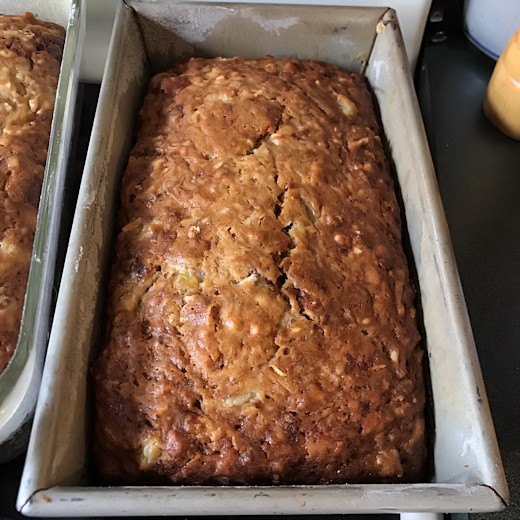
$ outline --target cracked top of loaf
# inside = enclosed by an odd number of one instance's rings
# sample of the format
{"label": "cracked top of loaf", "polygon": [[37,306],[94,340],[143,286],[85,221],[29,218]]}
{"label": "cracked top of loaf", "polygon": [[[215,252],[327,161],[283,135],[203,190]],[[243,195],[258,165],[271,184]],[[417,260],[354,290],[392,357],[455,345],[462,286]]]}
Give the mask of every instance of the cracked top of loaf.
{"label": "cracked top of loaf", "polygon": [[153,78],[140,115],[138,134],[122,184],[119,232],[109,289],[106,342],[95,367],[96,403],[95,450],[101,475],[110,482],[170,482],[180,484],[241,484],[363,482],[414,480],[420,478],[424,460],[424,390],[414,297],[401,241],[400,214],[366,79],[319,62],[265,57],[259,60],[233,59],[193,59]]}
{"label": "cracked top of loaf", "polygon": [[52,116],[66,30],[56,24],[40,21],[28,12],[20,16],[0,15],[0,373],[4,370],[12,356],[17,344],[31,256],[38,208],[50,134]]}

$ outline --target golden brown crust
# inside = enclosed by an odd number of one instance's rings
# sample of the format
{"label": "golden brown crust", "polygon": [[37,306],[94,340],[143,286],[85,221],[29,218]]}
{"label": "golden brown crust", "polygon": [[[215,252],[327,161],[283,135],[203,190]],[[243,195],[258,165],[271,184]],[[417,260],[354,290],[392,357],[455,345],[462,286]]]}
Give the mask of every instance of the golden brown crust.
{"label": "golden brown crust", "polygon": [[54,24],[40,21],[28,12],[20,16],[0,15],[0,119],[1,123],[0,144],[0,373],[4,370],[12,356],[17,343],[31,255],[42,181],[47,152],[54,101],[65,34],[64,29]]}
{"label": "golden brown crust", "polygon": [[122,183],[120,223],[109,293],[107,342],[96,365],[96,453],[101,476],[112,482],[171,482],[180,484],[237,483],[317,483],[415,480],[420,477],[424,458],[424,389],[412,288],[401,242],[400,217],[370,95],[363,77],[312,61],[264,59],[256,61],[237,59],[193,60],[153,79],[141,112],[138,137]]}

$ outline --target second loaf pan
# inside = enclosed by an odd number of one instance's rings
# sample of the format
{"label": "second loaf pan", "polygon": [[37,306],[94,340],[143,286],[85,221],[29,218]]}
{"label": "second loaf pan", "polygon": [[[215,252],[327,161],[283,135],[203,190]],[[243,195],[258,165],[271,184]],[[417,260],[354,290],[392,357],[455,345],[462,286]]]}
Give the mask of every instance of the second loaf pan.
{"label": "second loaf pan", "polygon": [[79,76],[79,67],[77,57],[81,54],[85,22],[83,0],[0,0],[0,14],[19,15],[28,10],[41,20],[58,24],[66,29],[66,38],[64,46],[43,183],[40,200],[29,274],[17,346],[14,355],[6,368],[0,375],[0,462],[14,458],[27,447],[30,424],[37,401],[51,322],[53,294],[58,283],[55,273],[58,261],[57,248],[64,233],[61,222],[63,201],[66,183],[68,162],[71,151]]}
{"label": "second loaf pan", "polygon": [[[509,498],[473,339],[422,124],[395,14],[392,10],[375,9],[223,4],[183,4],[160,2],[132,1],[120,4],[99,101],[64,272],[70,283],[60,289],[42,388],[18,500],[18,510],[29,516],[76,516],[139,515],[290,514],[415,511],[489,511],[501,509]],[[236,487],[98,487],[89,470],[89,413],[88,369],[99,337],[101,311],[120,180],[132,142],[132,130],[150,76],[177,61],[193,55],[258,57],[266,55],[314,58],[366,73],[378,102],[403,201],[414,262],[420,287],[435,413],[434,479],[420,484]]]}

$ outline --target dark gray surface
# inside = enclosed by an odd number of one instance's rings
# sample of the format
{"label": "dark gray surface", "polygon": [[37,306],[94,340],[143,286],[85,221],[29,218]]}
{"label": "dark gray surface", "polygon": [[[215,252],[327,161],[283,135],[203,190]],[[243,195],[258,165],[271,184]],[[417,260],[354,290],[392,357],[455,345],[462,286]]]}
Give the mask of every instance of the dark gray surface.
{"label": "dark gray surface", "polygon": [[471,519],[520,520],[520,276],[518,270],[520,266],[520,143],[504,136],[489,123],[482,113],[481,104],[495,62],[478,52],[461,34],[449,36],[442,45],[426,46],[420,72],[419,93],[442,196],[489,399],[511,494],[511,505],[502,513],[469,515]]}
{"label": "dark gray surface", "polygon": [[[520,520],[520,277],[517,272],[520,261],[520,143],[503,136],[488,123],[481,113],[481,102],[494,63],[479,53],[458,33],[438,45],[428,45],[425,50],[420,73],[419,92],[443,199],[493,415],[512,497],[510,506],[502,513],[470,515],[471,520]],[[22,457],[0,466],[0,518],[23,518],[15,512],[14,503],[23,462]],[[91,118],[98,87],[87,87],[85,119]],[[354,515],[347,518],[363,520],[390,520],[398,517],[390,515]]]}

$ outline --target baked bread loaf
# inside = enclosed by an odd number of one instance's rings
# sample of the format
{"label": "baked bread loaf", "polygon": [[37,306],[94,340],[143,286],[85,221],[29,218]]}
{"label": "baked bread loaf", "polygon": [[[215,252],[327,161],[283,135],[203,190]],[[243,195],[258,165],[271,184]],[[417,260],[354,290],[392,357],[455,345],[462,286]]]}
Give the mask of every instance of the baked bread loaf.
{"label": "baked bread loaf", "polygon": [[39,21],[30,12],[20,16],[0,15],[0,241],[0,372],[4,370],[13,354],[17,343],[30,263],[42,182],[47,153],[56,90],[66,30],[56,24]]}
{"label": "baked bread loaf", "polygon": [[263,59],[193,59],[153,78],[140,115],[139,131],[122,183],[120,222],[108,295],[106,342],[94,367],[96,416],[94,448],[101,478],[110,483],[238,484],[316,483],[413,481],[421,477],[425,453],[422,359],[413,292],[401,239],[400,213],[370,94],[365,78],[318,62],[267,57]]}

